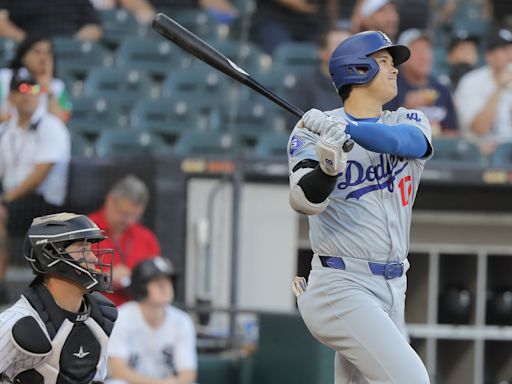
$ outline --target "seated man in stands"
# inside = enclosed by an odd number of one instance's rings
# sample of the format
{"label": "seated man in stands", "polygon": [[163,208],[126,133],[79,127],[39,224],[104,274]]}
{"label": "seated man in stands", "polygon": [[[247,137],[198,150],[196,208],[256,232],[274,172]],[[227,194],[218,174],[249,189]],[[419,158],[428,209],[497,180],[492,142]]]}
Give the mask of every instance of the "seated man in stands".
{"label": "seated man in stands", "polygon": [[457,135],[458,125],[456,113],[450,89],[438,81],[432,74],[432,65],[433,55],[431,42],[429,38],[424,32],[417,29],[410,29],[402,32],[398,40],[399,44],[407,46],[411,51],[411,58],[401,66],[397,79],[398,92],[397,96],[382,108],[390,110],[396,110],[400,107],[420,110],[427,116],[432,128],[432,135]]}
{"label": "seated man in stands", "polygon": [[65,200],[67,187],[68,165],[70,157],[70,140],[68,130],[61,120],[38,107],[40,103],[41,87],[26,68],[21,68],[14,73],[10,82],[9,100],[16,113],[0,126],[0,175],[3,192],[0,196],[0,303],[8,300],[5,285],[5,278],[8,256],[7,237],[14,241],[22,237],[29,227],[33,217],[57,212]]}
{"label": "seated man in stands", "polygon": [[132,270],[138,262],[151,258],[160,253],[160,245],[155,235],[150,229],[143,226],[139,222],[149,201],[149,192],[145,184],[133,175],[129,175],[115,183],[106,196],[103,207],[98,211],[88,215],[109,237],[101,243],[103,248],[110,248],[115,249],[113,263],[113,285],[114,293],[106,296],[117,305],[126,302],[129,298],[124,291],[128,284]]}
{"label": "seated man in stands", "polygon": [[109,384],[133,384],[137,383],[154,384],[190,384],[195,382],[197,367],[196,337],[194,325],[189,315],[171,305],[174,294],[172,282],[174,271],[171,262],[161,256],[140,262],[134,269],[131,279],[130,290],[135,300],[122,305],[119,309],[119,316],[113,331],[109,346],[109,369],[112,380],[108,381]]}

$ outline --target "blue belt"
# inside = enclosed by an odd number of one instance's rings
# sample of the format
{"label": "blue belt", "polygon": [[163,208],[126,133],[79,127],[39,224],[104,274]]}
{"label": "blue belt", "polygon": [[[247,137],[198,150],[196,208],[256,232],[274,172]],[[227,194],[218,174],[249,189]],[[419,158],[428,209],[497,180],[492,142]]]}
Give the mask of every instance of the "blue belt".
{"label": "blue belt", "polygon": [[[384,263],[368,262],[369,269],[373,275],[377,275],[382,276],[387,280],[396,278],[402,276],[404,272],[404,264],[401,262],[394,262]],[[344,270],[346,270],[345,263],[341,257],[321,256],[320,254],[319,258],[323,266],[330,268]]]}

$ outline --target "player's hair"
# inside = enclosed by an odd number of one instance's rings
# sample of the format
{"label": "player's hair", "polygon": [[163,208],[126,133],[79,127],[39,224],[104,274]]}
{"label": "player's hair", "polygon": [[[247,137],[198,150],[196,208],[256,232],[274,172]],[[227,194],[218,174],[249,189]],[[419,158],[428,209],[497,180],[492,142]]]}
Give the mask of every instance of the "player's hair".
{"label": "player's hair", "polygon": [[133,175],[128,175],[116,182],[110,190],[109,195],[128,199],[137,205],[141,205],[146,206],[149,200],[149,192],[147,187],[143,181]]}
{"label": "player's hair", "polygon": [[353,88],[353,85],[349,84],[351,85],[346,85],[341,88],[339,92],[339,96],[340,96],[343,103],[348,99]]}

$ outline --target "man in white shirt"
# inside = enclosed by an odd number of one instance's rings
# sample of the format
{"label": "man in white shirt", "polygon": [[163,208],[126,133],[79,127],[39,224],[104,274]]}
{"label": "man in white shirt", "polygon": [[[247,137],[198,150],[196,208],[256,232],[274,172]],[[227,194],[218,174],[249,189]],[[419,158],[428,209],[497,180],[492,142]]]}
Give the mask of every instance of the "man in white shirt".
{"label": "man in white shirt", "polygon": [[119,307],[119,315],[109,343],[109,369],[112,380],[106,382],[110,384],[191,384],[195,382],[197,367],[196,336],[193,322],[188,314],[170,305],[174,295],[171,279],[174,273],[173,268],[169,261],[161,256],[138,263],[133,271],[130,288],[135,300],[126,303]]}
{"label": "man in white shirt", "polygon": [[22,235],[26,232],[34,216],[40,216],[59,211],[65,199],[67,184],[68,165],[70,156],[70,137],[67,129],[60,119],[38,108],[42,91],[36,80],[26,68],[21,68],[11,77],[9,101],[17,110],[16,114],[0,126],[0,176],[3,192],[0,196],[0,302],[7,300],[5,286],[3,282],[6,270],[8,257],[7,238]]}
{"label": "man in white shirt", "polygon": [[491,152],[498,143],[512,140],[512,31],[501,29],[489,39],[486,48],[486,59],[487,65],[469,72],[461,78],[454,94],[454,99],[462,129],[468,136],[478,139],[484,153]]}

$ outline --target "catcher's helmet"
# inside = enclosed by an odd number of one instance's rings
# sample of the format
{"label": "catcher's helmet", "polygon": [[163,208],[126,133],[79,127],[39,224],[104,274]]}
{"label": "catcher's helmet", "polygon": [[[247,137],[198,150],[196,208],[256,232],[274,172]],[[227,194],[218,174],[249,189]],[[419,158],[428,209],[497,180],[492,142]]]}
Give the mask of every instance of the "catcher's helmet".
{"label": "catcher's helmet", "polygon": [[393,44],[385,33],[378,31],[365,31],[351,36],[338,45],[331,56],[329,63],[329,70],[334,84],[339,93],[343,86],[353,84],[364,84],[369,82],[375,77],[379,70],[379,66],[376,61],[368,56],[382,49],[387,49],[393,58],[394,65],[397,66],[406,61],[410,55],[410,50],[406,46]]}
{"label": "catcher's helmet", "polygon": [[172,264],[168,259],[159,256],[157,257],[139,262],[132,271],[131,282],[129,288],[128,286],[129,291],[135,300],[143,300],[147,295],[147,285],[149,281],[160,276],[173,277],[174,275],[174,268]]}
{"label": "catcher's helmet", "polygon": [[[65,249],[74,242],[98,243],[106,238],[96,224],[86,216],[69,213],[61,213],[34,218],[25,238],[24,257],[30,264],[35,274],[53,274],[70,280],[88,290],[112,292],[111,278],[112,274],[112,249],[101,249],[97,245],[92,251],[98,260],[93,262],[86,260],[83,254],[79,258],[68,253]],[[104,255],[109,255],[109,263],[104,263]],[[83,253],[82,249],[72,253]]]}

